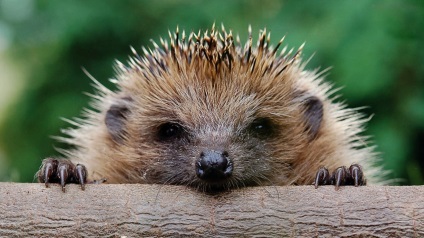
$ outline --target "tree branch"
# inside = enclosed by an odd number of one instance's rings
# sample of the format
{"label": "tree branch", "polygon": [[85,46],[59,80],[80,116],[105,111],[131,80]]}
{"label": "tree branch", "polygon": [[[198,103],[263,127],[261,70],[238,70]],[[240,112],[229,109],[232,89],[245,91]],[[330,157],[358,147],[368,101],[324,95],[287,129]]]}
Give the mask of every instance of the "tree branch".
{"label": "tree branch", "polygon": [[212,236],[216,237],[251,236],[255,235],[276,237],[299,236],[312,237],[320,235],[345,236],[361,236],[424,237],[424,186],[395,187],[391,186],[344,187],[337,191],[331,186],[322,187],[315,189],[311,186],[265,187],[253,187],[215,194],[206,194],[186,187],[178,186],[127,184],[116,185],[110,184],[88,185],[84,192],[76,185],[68,185],[65,194],[56,184],[47,189],[41,184],[0,183],[0,236],[91,236],[126,236],[130,237],[149,236]]}

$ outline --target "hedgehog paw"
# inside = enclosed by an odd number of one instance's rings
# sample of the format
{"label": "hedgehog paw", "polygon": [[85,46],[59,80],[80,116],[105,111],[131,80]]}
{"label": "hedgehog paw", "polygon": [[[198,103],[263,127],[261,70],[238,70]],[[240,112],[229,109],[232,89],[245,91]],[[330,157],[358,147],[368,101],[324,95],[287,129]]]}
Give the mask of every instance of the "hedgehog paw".
{"label": "hedgehog paw", "polygon": [[81,184],[81,189],[83,190],[85,189],[85,185],[87,181],[87,171],[85,166],[81,164],[74,164],[68,160],[64,159],[56,159],[48,158],[43,160],[42,165],[40,169],[37,173],[38,182],[45,183],[46,187],[49,187],[49,183],[60,183],[63,192],[65,192],[65,185],[71,183]]}
{"label": "hedgehog paw", "polygon": [[321,185],[334,185],[336,190],[338,190],[340,186],[345,186],[354,185],[355,187],[360,186],[366,185],[366,180],[363,174],[362,167],[357,164],[353,164],[348,168],[342,166],[335,169],[331,176],[328,170],[324,167],[320,168],[317,172],[314,184],[316,189]]}

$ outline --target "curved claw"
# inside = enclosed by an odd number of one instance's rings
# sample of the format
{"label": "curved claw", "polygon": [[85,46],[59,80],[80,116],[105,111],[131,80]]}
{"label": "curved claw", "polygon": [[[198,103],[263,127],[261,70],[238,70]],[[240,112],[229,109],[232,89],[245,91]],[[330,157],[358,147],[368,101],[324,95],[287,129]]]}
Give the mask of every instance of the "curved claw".
{"label": "curved claw", "polygon": [[85,185],[87,177],[87,171],[85,166],[81,164],[77,164],[75,170],[75,175],[77,182],[81,185],[81,189],[84,190],[85,190]]}
{"label": "curved claw", "polygon": [[68,179],[69,174],[68,170],[68,166],[65,164],[60,164],[58,167],[58,176],[60,180],[61,188],[62,186],[62,191],[65,192],[65,186]]}
{"label": "curved claw", "polygon": [[53,162],[48,162],[50,163],[46,163],[44,167],[44,175],[43,179],[46,187],[49,187],[49,177],[50,179],[52,175],[55,171],[55,166],[51,163]]}
{"label": "curved claw", "polygon": [[320,185],[325,185],[330,183],[330,176],[329,171],[325,168],[323,167],[319,169],[316,175],[314,184],[316,189]]}
{"label": "curved claw", "polygon": [[340,186],[346,185],[346,180],[348,176],[348,172],[345,166],[344,166],[337,168],[334,172],[334,181],[335,189],[338,190]]}
{"label": "curved claw", "polygon": [[356,187],[361,185],[365,185],[366,183],[366,182],[363,175],[362,168],[357,164],[352,164],[349,168],[350,173],[353,180],[353,185]]}
{"label": "curved claw", "polygon": [[44,182],[47,189],[49,186],[49,177],[50,179],[52,172],[53,174],[53,168],[51,164],[47,164],[44,171]]}

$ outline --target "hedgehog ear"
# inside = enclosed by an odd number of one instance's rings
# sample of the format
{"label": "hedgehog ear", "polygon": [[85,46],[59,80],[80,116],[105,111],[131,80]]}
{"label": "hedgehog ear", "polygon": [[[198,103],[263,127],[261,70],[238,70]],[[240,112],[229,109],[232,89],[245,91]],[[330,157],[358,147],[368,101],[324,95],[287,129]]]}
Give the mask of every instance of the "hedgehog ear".
{"label": "hedgehog ear", "polygon": [[304,118],[306,127],[305,132],[306,130],[309,135],[310,141],[311,141],[316,138],[320,129],[322,123],[323,117],[323,104],[321,100],[317,97],[315,96],[307,96],[301,101],[303,101],[304,111]]}
{"label": "hedgehog ear", "polygon": [[122,139],[125,134],[125,128],[124,128],[127,117],[130,112],[129,108],[129,104],[133,101],[132,98],[128,97],[124,97],[119,100],[110,106],[110,107],[107,111],[105,117],[105,123],[108,130],[112,138],[115,142],[121,143]]}

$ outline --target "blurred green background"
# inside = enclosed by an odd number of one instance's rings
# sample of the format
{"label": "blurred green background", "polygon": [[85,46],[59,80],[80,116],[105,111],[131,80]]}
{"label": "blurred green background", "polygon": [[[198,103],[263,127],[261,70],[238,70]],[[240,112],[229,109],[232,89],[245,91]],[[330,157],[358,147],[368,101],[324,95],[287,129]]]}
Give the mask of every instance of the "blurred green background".
{"label": "blurred green background", "polygon": [[49,136],[60,135],[60,129],[69,126],[61,117],[70,118],[79,116],[83,107],[87,107],[89,98],[82,92],[93,92],[90,81],[82,70],[82,66],[104,84],[112,87],[107,81],[114,76],[112,65],[115,59],[125,62],[130,54],[130,45],[139,50],[142,45],[151,46],[150,39],[158,41],[160,36],[167,38],[168,31],[177,28],[196,31],[209,29],[214,21],[219,25],[224,22],[227,28],[239,33],[242,39],[246,39],[248,25],[251,24],[256,38],[258,30],[265,27],[272,31],[272,43],[276,43],[286,34],[285,44],[297,48],[305,41],[304,58],[316,53],[308,65],[308,69],[333,67],[326,79],[342,89],[343,99],[352,107],[368,106],[362,112],[373,117],[368,126],[368,132],[380,150],[384,167],[392,171],[389,177],[402,179],[398,184],[424,184],[424,1],[363,0],[359,1],[269,1],[185,1],[181,0],[171,1],[91,0],[36,1],[32,0],[0,0],[0,181],[31,182],[43,158],[57,154],[55,147],[66,148],[66,145],[53,141]]}

